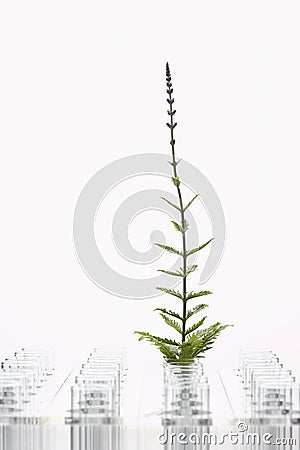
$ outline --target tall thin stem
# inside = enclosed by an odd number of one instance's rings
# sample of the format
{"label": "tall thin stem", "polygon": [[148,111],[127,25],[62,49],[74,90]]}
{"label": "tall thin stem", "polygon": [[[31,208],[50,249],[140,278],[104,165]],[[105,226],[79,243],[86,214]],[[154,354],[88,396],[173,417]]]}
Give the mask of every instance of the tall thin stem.
{"label": "tall thin stem", "polygon": [[180,181],[178,177],[177,169],[178,161],[176,161],[175,152],[175,148],[174,129],[178,123],[174,123],[174,116],[176,112],[173,108],[174,99],[172,97],[173,90],[172,87],[171,75],[168,62],[166,68],[167,92],[169,96],[167,100],[169,105],[169,109],[168,113],[170,117],[170,121],[167,125],[170,129],[171,138],[170,142],[172,153],[172,160],[171,164],[173,168],[173,181],[176,187],[178,195],[180,212],[182,231],[182,243],[183,275],[182,298],[183,302],[182,325],[182,343],[185,342],[186,336],[187,307],[187,262],[186,239],[186,228],[185,213],[180,185]]}

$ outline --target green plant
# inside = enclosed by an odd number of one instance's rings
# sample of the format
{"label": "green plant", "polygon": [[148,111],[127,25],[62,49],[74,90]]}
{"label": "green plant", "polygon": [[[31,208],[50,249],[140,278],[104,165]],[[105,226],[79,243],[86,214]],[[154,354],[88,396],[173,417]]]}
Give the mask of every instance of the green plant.
{"label": "green plant", "polygon": [[177,124],[174,120],[176,111],[173,107],[174,103],[171,75],[168,63],[166,63],[167,101],[169,106],[168,113],[171,122],[166,124],[170,130],[171,138],[170,142],[172,159],[169,162],[172,167],[173,171],[172,181],[177,191],[178,201],[177,205],[163,197],[162,199],[174,208],[179,214],[180,218],[179,222],[172,221],[174,228],[182,235],[182,249],[178,250],[170,246],[157,243],[156,245],[168,252],[178,255],[182,258],[182,266],[177,271],[158,270],[171,276],[182,278],[182,291],[161,287],[157,287],[158,290],[175,297],[182,303],[182,313],[162,308],[156,308],[155,311],[159,311],[160,315],[167,325],[173,328],[179,333],[181,338],[179,341],[167,338],[162,338],[151,334],[147,332],[136,331],[135,333],[140,335],[139,340],[145,340],[149,342],[159,349],[163,355],[166,361],[171,362],[177,361],[183,363],[193,362],[196,357],[204,357],[204,353],[211,348],[215,340],[225,328],[231,325],[223,325],[218,322],[206,328],[201,328],[207,316],[204,316],[194,324],[187,326],[191,318],[208,307],[207,304],[201,303],[188,309],[188,305],[192,299],[205,296],[213,293],[205,289],[199,292],[187,291],[187,277],[199,267],[196,265],[188,265],[188,257],[200,251],[208,245],[213,239],[211,239],[202,245],[192,249],[187,249],[186,238],[186,234],[189,228],[189,225],[185,217],[187,210],[199,195],[195,195],[185,206],[183,201],[181,189],[181,183],[177,170],[180,160],[176,160],[175,153],[175,147],[174,130]]}

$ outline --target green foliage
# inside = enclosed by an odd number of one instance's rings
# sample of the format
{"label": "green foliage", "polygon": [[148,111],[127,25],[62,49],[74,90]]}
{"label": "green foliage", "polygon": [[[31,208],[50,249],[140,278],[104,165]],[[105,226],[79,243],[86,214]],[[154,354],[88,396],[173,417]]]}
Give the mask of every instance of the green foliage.
{"label": "green foliage", "polygon": [[193,325],[185,332],[185,336],[186,336],[198,329],[201,325],[202,326],[207,316],[204,316],[202,319]]}
{"label": "green foliage", "polygon": [[170,295],[172,295],[178,298],[183,299],[182,294],[178,291],[176,291],[172,289],[161,287],[156,287],[156,289],[161,291]]}
{"label": "green foliage", "polygon": [[176,342],[169,339],[164,339],[154,336],[149,333],[136,331],[135,333],[140,335],[139,341],[145,340],[159,349],[162,354],[163,354],[165,359],[168,361],[175,361],[177,360],[178,350],[177,350],[179,343]]}
{"label": "green foliage", "polygon": [[179,362],[183,363],[187,362],[191,362],[196,358],[205,358],[205,352],[212,348],[215,341],[224,329],[232,325],[222,325],[218,322],[205,329],[199,330],[189,336],[186,341],[182,343],[169,339],[165,339],[151,335],[150,333],[136,331],[135,333],[140,335],[139,341],[143,340],[147,341],[159,349],[167,362]]}
{"label": "green foliage", "polygon": [[183,276],[187,277],[189,274],[197,270],[198,269],[198,265],[194,264],[195,265],[188,266],[188,267],[185,272],[185,274],[183,269]]}
{"label": "green foliage", "polygon": [[172,319],[171,319],[166,315],[162,313],[160,313],[160,315],[166,323],[168,325],[173,328],[181,335],[182,335],[182,328],[180,324],[176,321]]}
{"label": "green foliage", "polygon": [[160,269],[157,271],[173,276],[182,277],[182,273],[181,272],[177,270],[178,271],[170,271],[162,269]]}
{"label": "green foliage", "polygon": [[169,252],[170,253],[176,254],[182,256],[182,252],[178,250],[173,247],[158,243],[155,244],[155,245]]}
{"label": "green foliage", "polygon": [[170,201],[166,198],[165,197],[161,197],[161,199],[162,199],[171,206],[178,210],[179,212],[180,210],[180,208],[176,205]]}
{"label": "green foliage", "polygon": [[[176,167],[182,160],[182,159],[177,160],[177,162],[175,159],[171,161],[168,161],[168,162],[172,167]],[[173,138],[173,143],[175,146],[175,141]],[[172,145],[172,142],[169,143]],[[174,115],[174,110],[173,113]]]}
{"label": "green foliage", "polygon": [[198,304],[198,305],[187,311],[186,318],[188,319],[194,315],[198,313],[204,309],[208,307],[208,305],[206,304]]}
{"label": "green foliage", "polygon": [[185,224],[183,228],[181,224],[180,224],[175,221],[171,221],[171,223],[175,226],[173,227],[177,230],[176,231],[182,232],[180,233],[185,233],[188,229],[189,225],[187,221],[185,221]]}
{"label": "green foliage", "polygon": [[[180,180],[177,176],[173,176],[175,177],[172,177],[172,181],[174,185],[178,188],[179,188],[180,184]],[[174,168],[176,167],[175,165]]]}
{"label": "green foliage", "polygon": [[189,256],[195,253],[200,251],[204,248],[210,243],[211,243],[214,238],[209,239],[206,243],[201,245],[197,247],[187,251],[187,256]]}
{"label": "green foliage", "polygon": [[205,329],[199,330],[191,335],[190,336],[187,342],[193,347],[193,353],[194,351],[193,357],[201,356],[202,353],[204,353],[211,348],[214,342],[221,333],[224,330],[228,327],[230,327],[233,325],[222,325],[218,322]]}
{"label": "green foliage", "polygon": [[187,292],[187,282],[188,276],[198,268],[197,264],[188,265],[188,258],[192,255],[199,252],[212,242],[213,238],[201,245],[192,249],[186,249],[186,234],[189,228],[185,215],[186,211],[198,197],[198,193],[184,206],[183,204],[182,195],[180,186],[181,182],[177,172],[177,167],[180,161],[177,161],[175,155],[175,148],[174,129],[177,124],[173,122],[176,111],[173,108],[174,100],[172,96],[173,91],[172,87],[171,76],[168,64],[166,70],[167,80],[167,92],[170,96],[167,100],[169,107],[168,114],[171,122],[166,124],[170,130],[171,136],[170,144],[171,146],[172,162],[169,162],[173,170],[173,175],[171,179],[177,191],[178,197],[178,205],[176,205],[163,196],[162,199],[180,213],[180,221],[171,220],[176,231],[180,232],[182,237],[182,251],[170,246],[158,243],[156,245],[169,253],[174,254],[182,258],[182,265],[179,269],[172,271],[161,269],[158,271],[168,275],[182,278],[182,291],[161,287],[156,288],[162,292],[177,298],[181,302],[182,314],[172,310],[168,310],[164,308],[156,308],[160,315],[167,325],[180,334],[181,339],[180,342],[172,339],[155,336],[147,332],[136,331],[135,333],[139,335],[139,340],[145,340],[160,350],[167,362],[178,362],[189,364],[196,358],[205,358],[205,352],[212,348],[215,341],[222,332],[231,325],[223,325],[218,322],[206,328],[202,328],[207,316],[204,316],[186,329],[187,321],[207,308],[208,304],[199,304],[187,310],[187,303],[196,298],[212,294],[211,291],[205,290],[197,292]]}
{"label": "green foliage", "polygon": [[164,308],[157,308],[153,310],[155,311],[159,311],[165,314],[178,319],[182,321],[183,321],[183,318],[178,313],[171,310],[167,310]]}
{"label": "green foliage", "polygon": [[184,208],[184,212],[189,208],[194,201],[195,199],[199,197],[199,194],[196,194],[188,203]]}
{"label": "green foliage", "polygon": [[186,300],[194,299],[192,298],[194,298],[203,296],[212,294],[212,292],[210,291],[205,291],[195,292],[191,291],[188,295],[187,293]]}

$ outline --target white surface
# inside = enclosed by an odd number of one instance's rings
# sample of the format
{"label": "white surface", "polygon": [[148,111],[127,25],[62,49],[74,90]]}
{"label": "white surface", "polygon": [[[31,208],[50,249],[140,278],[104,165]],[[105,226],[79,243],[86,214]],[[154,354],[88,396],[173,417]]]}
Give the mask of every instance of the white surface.
{"label": "white surface", "polygon": [[[207,358],[218,366],[234,367],[239,348],[248,347],[272,348],[299,374],[299,227],[299,174],[300,64],[299,60],[300,32],[299,24],[300,4],[295,0],[284,2],[276,0],[189,2],[139,2],[135,0],[106,2],[66,1],[39,2],[30,1],[1,2],[0,9],[0,143],[2,159],[0,170],[1,212],[0,357],[23,345],[52,345],[56,348],[58,364],[63,368],[70,367],[96,345],[127,345],[131,351],[132,371],[132,396],[146,366],[158,378],[159,355],[145,343],[139,344],[131,333],[137,328],[164,334],[166,327],[152,311],[157,306],[169,306],[169,300],[162,298],[145,301],[131,301],[112,297],[95,286],[82,271],[77,261],[72,244],[72,221],[75,204],[82,187],[97,170],[118,158],[135,153],[168,151],[169,134],[165,126],[166,117],[164,65],[168,58],[172,68],[178,117],[177,138],[178,154],[201,169],[217,190],[225,211],[227,226],[227,247],[219,269],[205,287],[216,292],[210,300],[209,319],[235,323],[235,328],[226,331]],[[160,398],[156,382],[149,384],[149,392]],[[144,234],[136,233],[137,245],[142,245]],[[108,236],[104,236],[107,252],[112,246]],[[103,216],[113,216],[108,204]]]}

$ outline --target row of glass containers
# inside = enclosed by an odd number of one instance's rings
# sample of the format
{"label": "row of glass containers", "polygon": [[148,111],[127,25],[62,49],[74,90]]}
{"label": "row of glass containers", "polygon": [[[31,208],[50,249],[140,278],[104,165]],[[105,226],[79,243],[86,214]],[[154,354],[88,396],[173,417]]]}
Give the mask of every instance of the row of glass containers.
{"label": "row of glass containers", "polygon": [[38,417],[43,401],[48,379],[54,372],[53,356],[49,351],[33,348],[23,348],[4,360],[1,364],[0,373],[0,423],[25,423],[27,421]]}
{"label": "row of glass containers", "polygon": [[285,368],[276,355],[271,351],[242,351],[240,357],[240,365],[239,374],[240,380],[243,386],[243,400],[245,413],[262,423],[279,424],[300,424],[300,387],[292,373],[292,371]]}
{"label": "row of glass containers", "polygon": [[123,350],[110,350],[102,348],[96,348],[89,356],[86,363],[82,365],[81,369],[75,379],[75,383],[71,388],[71,416],[68,421],[70,424],[91,424],[116,423],[120,421],[121,413],[121,402],[123,386],[126,373],[126,358]]}
{"label": "row of glass containers", "polygon": [[194,361],[187,361],[183,364],[179,362],[164,363],[164,394],[163,417],[163,426],[183,426],[208,425],[211,423],[210,402],[210,389],[207,378],[204,374],[203,366],[198,358]]}

